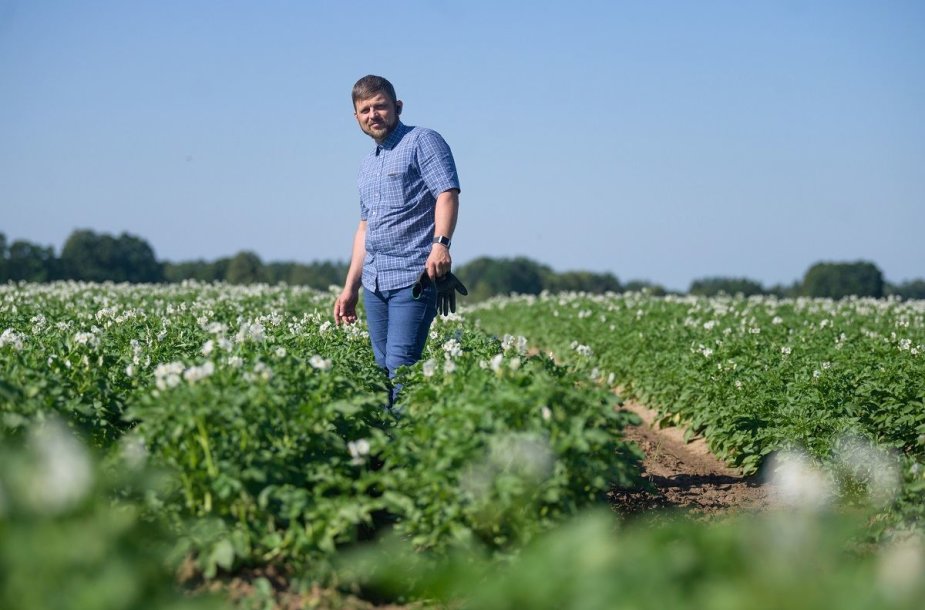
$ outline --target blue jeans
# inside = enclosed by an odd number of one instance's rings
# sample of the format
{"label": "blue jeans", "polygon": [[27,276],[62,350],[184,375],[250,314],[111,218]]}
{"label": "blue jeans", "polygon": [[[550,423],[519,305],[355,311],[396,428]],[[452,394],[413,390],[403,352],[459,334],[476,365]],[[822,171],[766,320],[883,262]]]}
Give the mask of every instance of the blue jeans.
{"label": "blue jeans", "polygon": [[[389,379],[393,379],[399,366],[414,364],[420,359],[429,331],[430,326],[436,314],[436,288],[430,282],[418,300],[413,299],[411,286],[394,290],[378,290],[374,291],[364,288],[364,302],[369,333],[375,360],[378,366],[388,371]],[[396,383],[390,390],[389,407],[393,405],[401,385]]]}

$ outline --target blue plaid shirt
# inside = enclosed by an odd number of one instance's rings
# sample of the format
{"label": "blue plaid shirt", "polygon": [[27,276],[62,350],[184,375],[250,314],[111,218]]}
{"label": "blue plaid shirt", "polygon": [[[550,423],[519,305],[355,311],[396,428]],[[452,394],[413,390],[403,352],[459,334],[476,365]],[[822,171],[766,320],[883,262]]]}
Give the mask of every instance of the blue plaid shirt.
{"label": "blue plaid shirt", "polygon": [[403,125],[400,121],[393,132],[364,159],[358,177],[361,219],[367,221],[366,252],[361,283],[371,291],[400,289],[411,285],[420,277],[432,247],[435,228],[435,206],[437,196],[447,190],[460,188],[454,160],[449,147],[438,133],[430,129]]}

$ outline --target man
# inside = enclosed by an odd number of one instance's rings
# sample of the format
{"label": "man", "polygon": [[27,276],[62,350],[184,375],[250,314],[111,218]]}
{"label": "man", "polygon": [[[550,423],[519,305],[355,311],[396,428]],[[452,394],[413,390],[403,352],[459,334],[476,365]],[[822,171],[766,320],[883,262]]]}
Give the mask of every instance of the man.
{"label": "man", "polygon": [[[364,287],[364,302],[372,347],[377,364],[393,378],[399,366],[412,364],[420,358],[432,322],[437,312],[437,281],[441,282],[444,289],[452,264],[449,249],[457,221],[460,186],[452,153],[443,138],[433,130],[405,125],[399,119],[403,106],[390,82],[380,76],[368,75],[356,82],[352,92],[355,116],[362,131],[375,141],[376,147],[363,161],[359,175],[360,221],[354,237],[352,255],[344,288],[333,305],[336,324],[355,323],[360,285]],[[392,388],[388,406],[393,404],[398,388]]]}

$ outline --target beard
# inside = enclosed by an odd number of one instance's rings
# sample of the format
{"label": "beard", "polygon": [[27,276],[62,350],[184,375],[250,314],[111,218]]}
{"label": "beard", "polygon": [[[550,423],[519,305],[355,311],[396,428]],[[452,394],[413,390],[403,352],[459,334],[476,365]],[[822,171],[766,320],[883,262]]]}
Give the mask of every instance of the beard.
{"label": "beard", "polygon": [[389,120],[383,120],[377,125],[371,127],[364,124],[360,125],[362,131],[375,140],[381,141],[388,137],[398,124],[398,116],[394,116]]}

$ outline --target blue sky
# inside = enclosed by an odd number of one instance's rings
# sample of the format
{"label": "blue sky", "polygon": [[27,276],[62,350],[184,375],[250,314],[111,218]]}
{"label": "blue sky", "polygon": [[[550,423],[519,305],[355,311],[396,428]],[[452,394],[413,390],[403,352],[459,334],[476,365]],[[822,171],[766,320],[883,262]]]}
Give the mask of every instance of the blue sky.
{"label": "blue sky", "polygon": [[355,125],[349,95],[354,80],[369,72],[389,77],[405,104],[404,122],[439,130],[454,150],[462,185],[460,218],[452,252],[458,265],[478,256],[528,256],[559,269],[609,270],[623,280],[646,278],[680,290],[704,275],[746,276],[769,284],[796,280],[816,260],[873,260],[893,282],[925,275],[925,3],[918,1],[489,2],[163,1],[156,2],[0,0],[0,233],[59,248],[75,227],[147,238],[161,259],[218,258],[248,248],[268,260],[346,259],[359,215],[356,170],[372,143]]}

